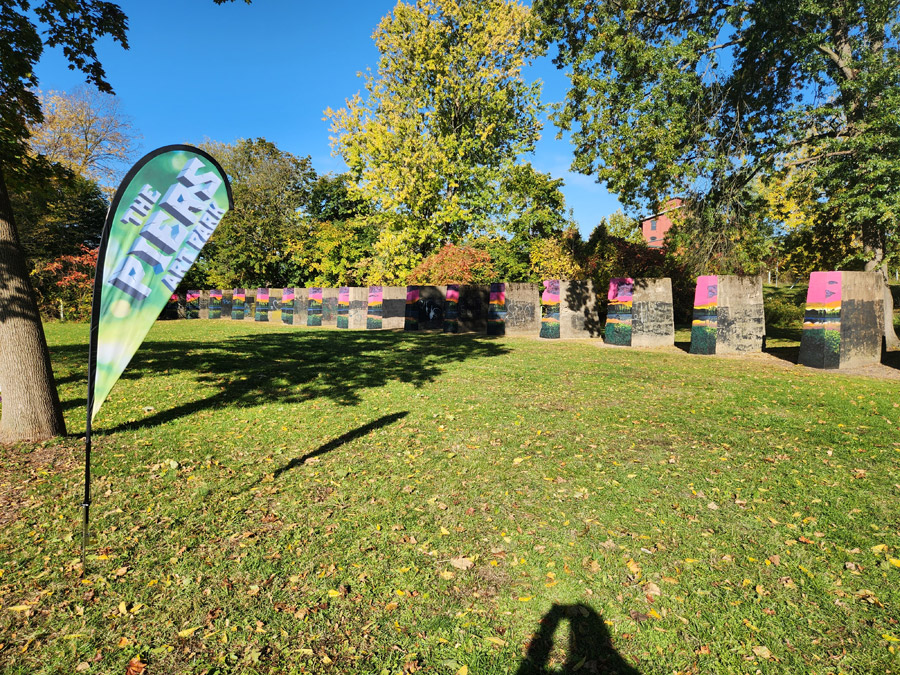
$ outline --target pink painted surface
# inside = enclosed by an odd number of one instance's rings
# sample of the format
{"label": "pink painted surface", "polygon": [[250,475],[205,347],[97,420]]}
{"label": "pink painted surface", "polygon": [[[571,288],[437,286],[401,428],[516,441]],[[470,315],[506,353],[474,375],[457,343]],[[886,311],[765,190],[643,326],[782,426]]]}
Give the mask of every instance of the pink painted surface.
{"label": "pink painted surface", "polygon": [[813,306],[816,308],[836,308],[840,306],[841,302],[841,272],[837,271],[831,271],[829,272],[813,272],[810,276],[810,281],[807,298],[807,306]]}
{"label": "pink painted surface", "polygon": [[407,304],[413,304],[419,300],[419,290],[417,287],[413,288],[408,287],[407,294]]}
{"label": "pink painted surface", "polygon": [[543,282],[544,289],[541,300],[542,304],[556,304],[560,302],[559,294],[560,294],[560,280],[544,280]]}
{"label": "pink painted surface", "polygon": [[459,298],[459,289],[458,285],[447,285],[446,299],[447,301],[458,302]]}
{"label": "pink painted surface", "polygon": [[370,286],[368,294],[368,304],[381,304],[383,300],[383,291],[382,286]]}
{"label": "pink painted surface", "polygon": [[609,301],[627,302],[633,300],[633,294],[634,280],[631,278],[613,278],[610,282],[608,297]]}
{"label": "pink painted surface", "polygon": [[718,282],[718,277],[714,275],[710,276],[702,276],[698,277],[696,288],[694,303],[694,307],[700,307],[717,306],[718,296],[717,290]]}

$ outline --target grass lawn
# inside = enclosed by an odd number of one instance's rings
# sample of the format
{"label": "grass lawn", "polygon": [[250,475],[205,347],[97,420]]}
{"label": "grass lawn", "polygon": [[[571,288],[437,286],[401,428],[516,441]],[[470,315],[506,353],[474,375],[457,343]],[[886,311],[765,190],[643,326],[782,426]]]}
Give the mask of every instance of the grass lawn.
{"label": "grass lawn", "polygon": [[[900,673],[900,384],[785,365],[784,361],[693,356],[678,350],[649,352],[599,347],[591,342],[313,330],[223,321],[158,322],[96,419],[93,542],[85,574],[78,563],[82,479],[80,438],[0,450],[0,670],[4,673],[121,673],[138,656],[151,673],[539,673],[824,673]],[[83,432],[87,327],[57,323],[46,327],[71,433]]]}

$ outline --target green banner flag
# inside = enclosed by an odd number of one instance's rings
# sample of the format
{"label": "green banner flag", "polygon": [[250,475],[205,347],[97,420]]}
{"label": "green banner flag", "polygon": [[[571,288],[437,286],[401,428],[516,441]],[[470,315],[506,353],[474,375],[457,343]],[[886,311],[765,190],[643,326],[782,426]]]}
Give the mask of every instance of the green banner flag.
{"label": "green banner flag", "polygon": [[232,204],[231,189],[224,171],[210,155],[192,146],[174,145],[158,149],[143,157],[130,171],[120,186],[109,209],[99,252],[92,311],[89,382],[90,420],[94,417],[169,299]]}

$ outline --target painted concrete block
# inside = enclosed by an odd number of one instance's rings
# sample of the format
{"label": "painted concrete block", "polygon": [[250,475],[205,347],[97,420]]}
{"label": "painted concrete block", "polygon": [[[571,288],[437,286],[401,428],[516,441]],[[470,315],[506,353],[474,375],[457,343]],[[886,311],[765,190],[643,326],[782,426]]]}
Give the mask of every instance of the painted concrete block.
{"label": "painted concrete block", "polygon": [[237,288],[233,290],[232,297],[232,306],[231,319],[237,321],[244,320],[246,311],[246,290],[242,288]]}
{"label": "painted concrete block", "polygon": [[410,331],[427,330],[442,330],[445,308],[446,286],[408,286],[404,329]]}
{"label": "painted concrete block", "polygon": [[459,333],[472,332],[483,334],[487,332],[490,295],[490,285],[461,285],[459,290],[458,311]]}
{"label": "painted concrete block", "polygon": [[368,297],[369,291],[368,287],[349,287],[348,329],[353,330],[366,330],[367,326],[367,317]]}
{"label": "painted concrete block", "polygon": [[560,317],[561,298],[560,297],[560,280],[544,280],[542,283],[543,288],[540,299],[541,307],[541,325],[539,337],[546,339],[559,339],[561,334]]}
{"label": "painted concrete block", "polygon": [[322,288],[322,318],[321,325],[327,327],[336,327],[337,323],[338,294],[339,288]]}
{"label": "painted concrete block", "polygon": [[[222,318],[222,308],[223,292],[219,289],[212,289],[208,291],[207,304],[207,318],[213,320],[218,320]],[[202,311],[202,298],[201,300],[201,313]]]}
{"label": "painted concrete block", "polygon": [[674,324],[671,279],[653,279],[614,278],[610,282],[608,297],[609,302],[605,330],[605,341],[609,344],[638,347],[674,346]]}
{"label": "painted concrete block", "polygon": [[222,301],[221,318],[224,320],[231,320],[232,318],[233,289],[224,289],[222,292]]}
{"label": "painted concrete block", "polygon": [[491,283],[489,289],[489,301],[486,328],[487,335],[501,336],[506,334],[506,319],[507,315],[506,292],[506,283]]}
{"label": "painted concrete block", "polygon": [[749,277],[729,275],[707,275],[698,278],[695,294],[690,353],[698,354],[735,354],[761,351],[765,334],[765,327],[762,290],[762,277]]}
{"label": "painted concrete block", "polygon": [[283,288],[280,306],[281,312],[281,320],[284,325],[294,325],[294,318],[296,295],[294,288]]}
{"label": "painted concrete block", "polygon": [[200,300],[201,294],[200,290],[188,290],[186,293],[186,300],[185,302],[186,308],[185,319],[200,319]]}
{"label": "painted concrete block", "polygon": [[307,310],[307,326],[312,327],[322,327],[323,301],[323,287],[312,287],[307,289],[307,299],[308,303]]}
{"label": "painted concrete block", "polygon": [[800,350],[799,363],[816,368],[850,368],[879,363],[881,359],[883,331],[883,283],[880,274],[872,272],[813,272],[810,279]]}
{"label": "painted concrete block", "polygon": [[269,321],[278,324],[282,323],[282,308],[283,288],[269,288]]}
{"label": "painted concrete block", "polygon": [[245,305],[244,320],[246,321],[255,322],[256,318],[256,301],[257,289],[245,289]]}
{"label": "painted concrete block", "polygon": [[400,330],[404,329],[406,307],[407,291],[407,287],[398,287],[382,286],[382,329],[389,330]]}
{"label": "painted concrete block", "polygon": [[209,290],[201,290],[199,300],[199,307],[198,318],[203,319],[209,319],[209,314],[208,310],[209,306]]}
{"label": "painted concrete block", "polygon": [[445,304],[444,322],[443,329],[445,333],[459,333],[459,302],[460,286],[457,284],[448,284],[446,293]]}
{"label": "painted concrete block", "polygon": [[337,311],[336,326],[339,329],[349,329],[350,287],[340,287],[338,290]]}
{"label": "painted concrete block", "polygon": [[542,286],[537,284],[523,283],[505,283],[506,314],[505,319],[505,334],[535,337],[539,336],[541,328],[541,312],[540,298]]}
{"label": "painted concrete block", "polygon": [[365,326],[366,330],[383,330],[384,298],[383,287],[379,285],[368,286],[367,293],[366,319]]}
{"label": "painted concrete block", "polygon": [[559,312],[560,338],[599,338],[602,334],[602,325],[598,303],[591,281],[564,281],[560,280],[559,285],[560,308]]}
{"label": "painted concrete block", "polygon": [[304,287],[294,287],[294,318],[293,325],[296,327],[306,327],[308,320],[309,289]]}
{"label": "painted concrete block", "polygon": [[254,317],[257,322],[269,322],[270,300],[270,293],[268,288],[259,288],[256,290],[255,301],[255,308]]}

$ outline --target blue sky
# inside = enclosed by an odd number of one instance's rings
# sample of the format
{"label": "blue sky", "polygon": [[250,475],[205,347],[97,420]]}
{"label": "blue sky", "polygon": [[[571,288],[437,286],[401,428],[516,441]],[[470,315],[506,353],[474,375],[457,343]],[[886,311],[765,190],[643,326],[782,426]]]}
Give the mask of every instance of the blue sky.
{"label": "blue sky", "polygon": [[[297,156],[310,155],[318,173],[344,171],[343,160],[331,155],[328,124],[323,118],[325,108],[342,108],[345,100],[364,87],[358,72],[377,68],[378,54],[371,36],[380,19],[394,8],[397,0],[334,0],[323,2],[304,2],[296,0],[255,0],[251,6],[240,2],[218,6],[210,0],[126,0],[120,4],[129,17],[129,51],[108,40],[101,42],[97,50],[122,107],[142,136],[140,154],[170,143],[198,143],[207,138],[227,142],[240,138],[263,137]],[[556,130],[548,120],[534,156],[528,158],[538,169],[565,180],[564,194],[585,237],[601,218],[620,208],[617,198],[589,177],[568,172],[573,149],[567,140],[555,140]],[[41,90],[70,90],[84,81],[80,74],[69,70],[60,50],[47,50],[37,70]],[[560,101],[565,95],[567,80],[546,57],[530,69],[529,78],[544,81],[543,101]]]}

